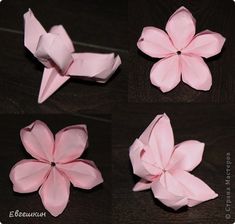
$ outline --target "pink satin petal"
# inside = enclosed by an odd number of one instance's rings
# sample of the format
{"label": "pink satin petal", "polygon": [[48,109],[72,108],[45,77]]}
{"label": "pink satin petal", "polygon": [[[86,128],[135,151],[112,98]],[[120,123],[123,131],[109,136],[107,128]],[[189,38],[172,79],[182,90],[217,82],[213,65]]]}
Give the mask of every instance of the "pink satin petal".
{"label": "pink satin petal", "polygon": [[186,194],[189,200],[188,202],[188,206],[191,207],[196,205],[202,202],[216,198],[218,195],[206,184],[201,180],[193,175],[185,171],[181,170],[175,170],[171,172],[173,177],[180,183],[184,186]]}
{"label": "pink satin petal", "polygon": [[87,130],[86,125],[72,125],[74,126],[69,126],[63,129],[56,134],[55,139],[55,143],[54,160],[55,162],[64,163],[69,162],[80,157],[83,152],[87,146],[88,142],[87,143],[88,138],[88,134]]}
{"label": "pink satin petal", "polygon": [[107,81],[112,75],[116,70],[121,63],[121,60],[119,56],[115,57],[114,53],[107,54],[89,53],[75,53],[74,55],[73,53],[74,61],[71,65],[67,73],[68,74],[72,76],[76,76],[85,79],[92,80],[103,83],[107,82]]}
{"label": "pink satin petal", "polygon": [[210,89],[212,84],[212,77],[210,71],[208,67],[202,58],[197,56],[181,55],[182,77],[183,82],[184,82],[193,88],[198,90],[202,90],[206,91]]}
{"label": "pink satin petal", "polygon": [[63,43],[71,53],[75,51],[72,41],[69,36],[65,29],[62,25],[57,25],[53,26],[50,30],[49,33],[59,35],[59,36],[63,42]]}
{"label": "pink satin petal", "polygon": [[189,140],[181,143],[176,146],[167,168],[168,169],[170,170],[177,169],[189,171],[191,171],[201,162],[205,144],[198,141],[193,140]]}
{"label": "pink satin petal", "polygon": [[34,122],[20,131],[21,140],[27,152],[33,156],[35,158],[41,161],[52,161],[53,157],[54,139],[53,135],[50,130],[46,124],[38,120]]}
{"label": "pink satin petal", "polygon": [[143,179],[142,179],[138,182],[137,182],[133,188],[133,191],[141,191],[150,189],[151,187],[152,182],[147,181]]}
{"label": "pink satin petal", "polygon": [[22,160],[14,165],[10,172],[10,179],[12,182],[14,191],[20,193],[28,193],[33,192],[38,190],[38,189],[46,179],[51,167],[50,164],[37,161],[37,160],[30,159],[28,160]]}
{"label": "pink satin petal", "polygon": [[156,63],[154,65],[151,70],[150,75],[150,79],[152,84],[158,87],[159,87],[162,92],[168,92],[173,89],[177,86],[181,79],[181,73],[179,57],[178,55],[175,55],[170,57],[162,59]]}
{"label": "pink satin petal", "polygon": [[161,202],[167,206],[173,208],[171,209],[177,210],[182,207],[186,205],[187,205],[188,201],[184,194],[184,190],[180,184],[174,179],[170,173],[166,172],[166,173],[162,175],[160,179],[153,182],[151,186],[152,192],[153,190],[154,197],[161,201]]}
{"label": "pink satin petal", "polygon": [[37,49],[35,53],[35,56],[43,63],[45,59],[46,63],[43,64],[47,67],[47,60],[49,60],[53,62],[59,69],[63,74],[66,72],[73,61],[72,53],[70,51],[63,42],[59,35],[48,33],[46,33],[39,38]]}
{"label": "pink satin petal", "polygon": [[79,188],[86,189],[91,189],[96,186],[103,182],[103,180],[102,176],[100,172],[96,166],[92,166],[91,163],[88,163],[84,160],[79,161],[79,160],[74,162],[63,164],[58,164],[57,167],[60,170],[65,174],[74,186]]}
{"label": "pink satin petal", "polygon": [[24,39],[24,44],[27,49],[33,54],[35,54],[40,36],[47,33],[46,32],[46,31],[35,17],[30,8],[24,15],[24,24],[25,22],[24,29],[24,34],[25,32]]}
{"label": "pink satin petal", "polygon": [[166,167],[173,152],[174,148],[174,137],[171,125],[170,120],[166,114],[163,114],[162,116],[156,123],[152,130],[149,140],[149,146],[152,150],[154,158],[159,167],[164,168]]}
{"label": "pink satin petal", "polygon": [[52,168],[52,169],[47,179],[41,187],[39,191],[39,194],[41,198],[43,204],[46,209],[55,217],[59,215],[63,212],[67,205],[69,199],[70,189],[70,184],[69,180],[60,173],[56,168]]}
{"label": "pink satin petal", "polygon": [[203,57],[208,58],[217,54],[220,53],[225,41],[225,39],[221,34],[207,30],[197,34],[193,39],[189,45],[183,50],[181,51],[185,54],[191,54]]}
{"label": "pink satin petal", "polygon": [[174,47],[168,36],[164,31],[154,27],[145,27],[142,32],[141,36],[137,43],[138,48],[143,52],[148,55],[155,58],[160,58],[167,57],[173,53],[176,53],[177,50]]}
{"label": "pink satin petal", "polygon": [[71,76],[64,76],[59,73],[55,68],[45,68],[44,71],[41,84],[38,100],[38,103],[42,103],[43,102],[49,97],[66,82],[70,77]]}
{"label": "pink satin petal", "polygon": [[144,151],[144,146],[142,142],[140,140],[136,139],[132,145],[131,145],[129,153],[130,160],[132,164],[133,169],[133,173],[138,176],[144,179],[148,180],[152,180],[153,175],[147,170],[143,164],[141,157],[141,156]]}
{"label": "pink satin petal", "polygon": [[169,19],[166,25],[166,30],[172,41],[176,49],[181,50],[187,46],[195,35],[195,20],[191,13],[184,7],[180,7]]}

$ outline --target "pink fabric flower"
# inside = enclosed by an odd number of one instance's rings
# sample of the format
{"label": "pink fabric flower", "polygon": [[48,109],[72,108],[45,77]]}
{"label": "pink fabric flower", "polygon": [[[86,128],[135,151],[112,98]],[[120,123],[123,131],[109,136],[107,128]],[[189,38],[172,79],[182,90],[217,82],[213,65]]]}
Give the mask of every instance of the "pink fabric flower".
{"label": "pink fabric flower", "polygon": [[142,178],[133,188],[134,191],[139,191],[148,189],[152,189],[154,196],[164,204],[176,210],[185,205],[191,207],[208,200],[216,198],[218,195],[207,185],[200,179],[189,173],[191,171],[201,162],[204,148],[204,144],[198,141],[192,140],[185,141],[175,146],[174,145],[174,138],[172,129],[169,118],[165,114],[156,116],[156,117],[142,134],[133,144],[130,148],[130,158],[133,168],[134,175],[135,174]]}
{"label": "pink fabric flower", "polygon": [[90,189],[103,182],[103,180],[100,172],[93,162],[89,160],[78,159],[81,155],[87,146],[88,133],[85,125],[76,125],[67,127],[63,129],[56,134],[54,139],[53,135],[45,123],[36,120],[35,122],[21,130],[20,134],[22,142],[26,150],[34,159],[26,159],[19,162],[11,169],[10,178],[13,184],[13,188],[15,192],[26,193],[37,191],[40,186],[39,194],[42,200],[44,207],[54,216],[61,214],[67,205],[69,199],[70,187],[70,182],[76,187],[84,189]]}
{"label": "pink fabric flower", "polygon": [[118,55],[115,57],[114,53],[107,54],[89,53],[74,53],[74,47],[70,38],[62,25],[53,26],[48,33],[45,30],[36,18],[30,8],[29,11],[24,14],[25,26],[25,31],[24,44],[31,52],[45,67],[42,80],[38,99],[38,103],[42,103],[44,101],[50,96],[71,77],[79,77],[77,78],[92,80],[97,82],[104,83],[109,79],[119,66],[121,64],[121,60]]}
{"label": "pink fabric flower", "polygon": [[195,89],[205,91],[210,89],[212,84],[212,79],[210,71],[208,67],[202,58],[208,58],[217,54],[220,53],[226,39],[218,33],[207,30],[204,31],[195,35],[195,25],[196,21],[190,12],[185,7],[181,7],[170,17],[166,25],[166,32],[160,29],[153,27],[145,27],[137,44],[139,49],[146,54],[154,58],[164,58],[153,65],[150,74],[151,83],[156,86],[159,87],[162,92],[168,92],[177,86],[181,79],[182,74],[182,81]]}

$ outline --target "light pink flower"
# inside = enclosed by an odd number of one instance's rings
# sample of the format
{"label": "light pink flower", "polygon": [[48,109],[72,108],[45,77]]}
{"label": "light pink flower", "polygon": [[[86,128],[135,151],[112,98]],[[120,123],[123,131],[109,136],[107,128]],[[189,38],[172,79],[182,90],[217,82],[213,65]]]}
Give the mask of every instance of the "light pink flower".
{"label": "light pink flower", "polygon": [[204,31],[195,35],[195,26],[196,22],[193,16],[185,7],[181,7],[170,17],[166,25],[166,32],[160,29],[153,27],[145,27],[137,44],[138,48],[146,54],[154,58],[164,58],[153,65],[150,74],[151,83],[156,86],[159,87],[162,92],[168,92],[177,86],[181,79],[182,74],[182,81],[195,89],[205,91],[210,89],[212,84],[212,79],[210,71],[208,67],[202,58],[208,58],[217,54],[220,53],[225,41],[224,37],[218,33],[207,30]]}
{"label": "light pink flower", "polygon": [[90,189],[103,182],[103,180],[100,172],[92,161],[88,160],[78,159],[81,155],[87,146],[88,133],[85,125],[76,125],[67,127],[63,129],[56,134],[54,139],[53,135],[45,123],[36,120],[35,122],[21,130],[20,134],[22,142],[26,150],[34,159],[25,159],[15,164],[10,173],[10,178],[13,184],[13,188],[15,192],[24,193],[28,193],[36,191],[40,188],[39,193],[45,208],[54,216],[61,214],[67,205],[69,199],[70,187],[70,182],[76,187],[84,189]]}
{"label": "light pink flower", "polygon": [[134,191],[139,191],[148,189],[152,189],[154,196],[164,204],[176,210],[183,206],[187,205],[191,207],[208,200],[216,198],[218,195],[207,185],[200,179],[189,173],[191,171],[201,162],[204,148],[204,143],[193,140],[185,141],[175,146],[174,145],[174,138],[172,129],[169,118],[165,114],[156,116],[156,117],[142,134],[133,144],[130,148],[130,158],[133,168],[134,175],[135,174],[142,178],[133,188]]}

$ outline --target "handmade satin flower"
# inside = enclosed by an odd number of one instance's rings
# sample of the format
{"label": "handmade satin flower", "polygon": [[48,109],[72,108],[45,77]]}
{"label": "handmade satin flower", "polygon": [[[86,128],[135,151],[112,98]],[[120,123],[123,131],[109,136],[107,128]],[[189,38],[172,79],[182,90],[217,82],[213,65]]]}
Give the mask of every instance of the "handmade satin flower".
{"label": "handmade satin flower", "polygon": [[218,195],[207,185],[200,179],[189,173],[191,171],[201,162],[204,148],[204,144],[198,141],[192,140],[185,141],[175,146],[174,145],[174,137],[170,121],[166,114],[156,116],[156,117],[142,134],[133,144],[130,148],[130,158],[133,168],[133,172],[142,179],[134,186],[133,191],[139,191],[149,189],[151,189],[155,197],[167,206],[176,210],[185,205],[191,207],[208,200],[216,198]]}
{"label": "handmade satin flower", "polygon": [[195,89],[205,91],[210,89],[212,84],[212,79],[210,71],[208,67],[202,58],[208,58],[217,54],[220,53],[225,41],[224,37],[218,33],[213,32],[209,30],[206,30],[195,35],[195,27],[196,21],[190,12],[184,7],[180,7],[169,19],[166,25],[166,32],[160,29],[153,27],[145,27],[142,32],[140,39],[138,41],[137,45],[140,50],[146,54],[154,58],[164,58],[153,65],[150,74],[151,83],[156,86],[159,87],[162,92],[168,92],[177,86],[182,76],[182,81]]}
{"label": "handmade satin flower", "polygon": [[13,184],[13,188],[15,192],[24,193],[28,193],[36,191],[40,188],[39,193],[44,207],[54,216],[61,214],[67,205],[69,199],[70,189],[70,182],[76,187],[84,189],[90,189],[103,182],[103,180],[100,172],[94,163],[90,160],[78,159],[84,151],[87,146],[88,135],[86,125],[75,125],[64,128],[55,135],[55,139],[46,124],[40,121],[35,121],[35,122],[21,130],[20,134],[22,142],[26,150],[34,159],[25,159],[15,164],[10,173],[10,178]]}
{"label": "handmade satin flower", "polygon": [[72,42],[67,33],[62,25],[53,26],[48,33],[45,30],[36,18],[30,8],[29,11],[24,14],[25,26],[25,31],[24,44],[31,52],[45,67],[42,80],[38,99],[38,103],[42,103],[44,101],[50,96],[71,77],[77,77],[83,79],[92,80],[97,82],[104,83],[111,77],[121,63],[121,59],[118,55],[115,57],[114,53],[107,54],[89,53],[73,53],[75,50]]}

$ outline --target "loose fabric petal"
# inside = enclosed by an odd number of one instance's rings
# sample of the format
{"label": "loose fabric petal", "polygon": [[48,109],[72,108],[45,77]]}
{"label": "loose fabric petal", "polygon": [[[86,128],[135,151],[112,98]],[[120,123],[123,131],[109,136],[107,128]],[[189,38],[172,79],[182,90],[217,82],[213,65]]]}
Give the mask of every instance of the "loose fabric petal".
{"label": "loose fabric petal", "polygon": [[45,208],[55,217],[61,214],[67,205],[69,198],[70,188],[70,184],[69,180],[60,173],[57,169],[58,168],[52,168],[52,169],[47,179],[41,187],[39,191],[40,196],[42,200],[42,202]]}
{"label": "loose fabric petal", "polygon": [[49,97],[58,89],[69,79],[70,79],[70,76],[64,76],[59,73],[55,68],[45,68],[43,74],[43,76],[40,89],[38,100],[38,103],[42,103]]}
{"label": "loose fabric petal", "polygon": [[166,25],[166,30],[172,41],[176,49],[180,51],[188,45],[194,36],[195,34],[195,20],[191,13],[184,7],[180,7],[169,19]]}
{"label": "loose fabric petal", "polygon": [[152,150],[154,158],[154,159],[159,166],[161,166],[161,168],[165,168],[169,161],[174,149],[174,138],[172,129],[169,118],[165,113],[157,122],[153,128],[149,139],[149,146]]}
{"label": "loose fabric petal", "polygon": [[185,195],[186,193],[188,200],[189,198],[188,205],[190,207],[191,207],[203,202],[209,200],[216,198],[218,195],[206,184],[201,180],[193,175],[185,171],[181,170],[176,170],[172,172],[172,176],[185,188]]}
{"label": "loose fabric petal", "polygon": [[161,58],[170,56],[171,54],[176,52],[177,51],[172,44],[172,43],[168,36],[164,31],[154,27],[145,27],[142,32],[141,36],[137,43],[138,48],[143,52],[148,55],[155,58]]}
{"label": "loose fabric petal", "polygon": [[41,161],[52,161],[53,159],[54,138],[53,135],[50,130],[46,124],[42,122],[37,120],[28,126],[22,129],[21,128],[20,134],[22,142],[27,152],[33,156],[35,158]]}
{"label": "loose fabric petal", "polygon": [[210,89],[212,84],[212,77],[210,71],[208,67],[202,58],[197,56],[183,55],[181,55],[182,76],[183,83],[184,82],[190,86],[195,89],[200,90],[206,91]]}
{"label": "loose fabric petal", "polygon": [[141,191],[150,189],[151,187],[152,182],[147,181],[143,179],[140,180],[140,181],[136,183],[133,189],[133,191]]}
{"label": "loose fabric petal", "polygon": [[178,169],[187,171],[191,171],[201,162],[205,144],[198,141],[193,140],[189,140],[181,143],[176,146],[169,163],[167,167],[167,171],[168,169],[171,170]]}
{"label": "loose fabric petal", "polygon": [[190,54],[203,57],[208,58],[212,56],[216,55],[220,53],[225,41],[225,38],[220,34],[207,30],[197,34],[186,48],[181,51],[185,54]]}
{"label": "loose fabric petal", "polygon": [[152,84],[160,88],[161,91],[165,93],[173,89],[177,86],[181,79],[181,73],[179,57],[180,56],[176,55],[174,56],[170,56],[172,57],[162,59],[156,63],[154,65],[151,70],[150,75],[150,79]]}
{"label": "loose fabric petal", "polygon": [[11,170],[10,175],[10,179],[12,182],[14,191],[20,193],[28,193],[33,192],[38,190],[38,189],[46,179],[49,173],[51,165],[47,163],[43,163],[36,160],[31,159],[29,160],[22,160],[14,165],[14,166]]}
{"label": "loose fabric petal", "polygon": [[74,160],[80,157],[83,152],[87,146],[88,135],[86,125],[74,125],[65,128],[58,132],[55,137],[55,142],[54,161],[57,162],[62,163],[66,163]]}
{"label": "loose fabric petal", "polygon": [[87,163],[85,160],[77,161],[65,164],[58,164],[57,166],[68,178],[75,187],[78,187],[84,189],[91,189],[97,185],[98,185],[103,182],[103,179],[100,172],[97,168],[96,166],[92,166],[91,163]]}

